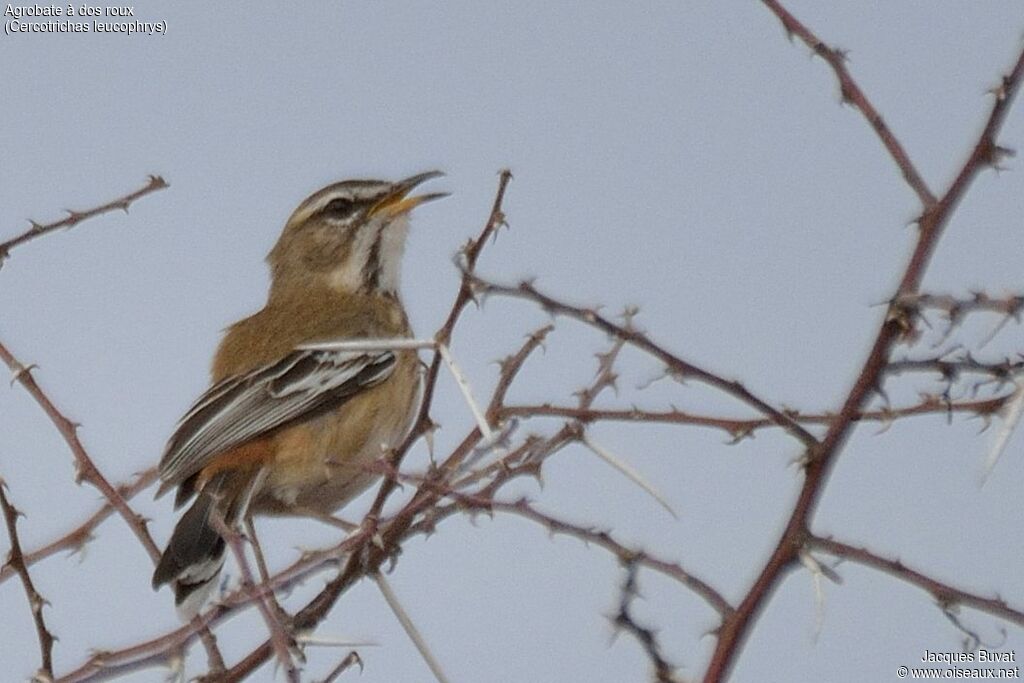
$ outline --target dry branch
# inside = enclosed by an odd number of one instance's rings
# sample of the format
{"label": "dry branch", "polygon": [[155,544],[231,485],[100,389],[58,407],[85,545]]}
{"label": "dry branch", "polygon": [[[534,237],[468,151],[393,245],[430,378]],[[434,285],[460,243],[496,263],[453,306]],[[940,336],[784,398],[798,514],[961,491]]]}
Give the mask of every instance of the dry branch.
{"label": "dry branch", "polygon": [[20,514],[8,500],[6,490],[6,482],[0,477],[0,504],[11,546],[5,566],[10,566],[19,576],[28,601],[36,631],[41,654],[41,666],[36,678],[45,681],[53,681],[52,649],[55,638],[46,626],[43,609],[49,603],[40,594],[34,584],[25,561],[17,531],[17,518]]}
{"label": "dry branch", "polygon": [[[913,303],[933,252],[951,216],[973,180],[983,168],[993,165],[999,159],[995,139],[1024,74],[1024,54],[1023,50],[994,95],[994,102],[985,126],[969,157],[950,186],[938,201],[933,200],[900,146],[891,144],[892,133],[879,126],[881,117],[867,116],[926,207],[918,221],[918,239],[886,316],[874,340],[871,350],[839,412],[819,446],[815,448],[805,468],[805,480],[786,526],[773,552],[734,614],[722,624],[716,646],[704,678],[705,683],[721,681],[727,676],[747,636],[784,573],[797,559],[806,539],[814,513],[836,460],[842,450],[865,403],[878,386],[894,345],[913,328],[913,320],[920,313]],[[774,0],[764,0],[765,4],[792,30],[819,54],[833,56],[829,61],[844,84],[844,97],[865,101],[859,88],[851,89],[852,77],[837,68],[837,57],[824,44]]]}
{"label": "dry branch", "polygon": [[817,445],[817,439],[784,412],[775,408],[751,392],[738,381],[729,380],[682,359],[651,339],[647,335],[628,324],[617,324],[593,309],[574,306],[541,292],[530,281],[523,281],[516,285],[504,285],[483,278],[466,269],[463,276],[469,279],[476,291],[483,296],[502,296],[532,301],[550,314],[565,316],[579,321],[627,343],[651,355],[666,365],[671,376],[683,379],[694,379],[715,388],[752,407],[789,433],[809,448]]}
{"label": "dry branch", "polygon": [[121,210],[127,213],[130,205],[139,199],[149,194],[170,187],[162,177],[155,175],[150,175],[147,185],[133,192],[129,193],[107,203],[85,210],[66,210],[67,216],[63,219],[43,224],[30,220],[31,227],[26,231],[10,239],[0,243],[0,268],[8,257],[12,249],[30,241],[60,229],[69,229],[88,219],[117,210]]}
{"label": "dry branch", "polygon": [[836,557],[878,570],[930,593],[944,611],[953,606],[960,605],[978,610],[1024,627],[1024,609],[1011,607],[1006,601],[999,597],[986,598],[941,581],[909,567],[899,560],[882,557],[864,548],[845,543],[829,538],[810,536],[808,540],[808,547],[826,552]]}

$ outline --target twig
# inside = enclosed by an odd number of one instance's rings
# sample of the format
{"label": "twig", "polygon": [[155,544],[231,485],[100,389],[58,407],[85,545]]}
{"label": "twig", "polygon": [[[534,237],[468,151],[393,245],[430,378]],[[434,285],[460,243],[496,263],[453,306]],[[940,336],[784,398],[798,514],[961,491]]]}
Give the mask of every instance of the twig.
{"label": "twig", "polygon": [[219,515],[215,514],[210,517],[215,529],[225,540],[236,560],[242,579],[243,590],[247,591],[257,606],[268,628],[274,652],[290,683],[299,683],[300,675],[291,655],[290,644],[292,637],[286,625],[282,623],[280,615],[275,609],[276,605],[271,596],[271,592],[266,586],[265,582],[257,585],[246,557],[242,538],[238,532],[224,521]]}
{"label": "twig", "polygon": [[[954,210],[981,169],[998,161],[999,149],[994,140],[1024,74],[1024,50],[1013,67],[994,94],[995,100],[987,122],[970,156],[940,200],[934,203],[928,203],[918,222],[919,230],[917,243],[905,268],[888,313],[881,325],[868,356],[836,419],[832,423],[820,445],[812,451],[805,468],[805,479],[787,524],[774,550],[734,614],[724,621],[718,633],[718,640],[705,674],[705,683],[721,681],[726,677],[749,632],[783,574],[797,559],[818,503],[836,460],[852,430],[856,417],[878,384],[895,343],[913,329],[913,320],[918,310],[913,304],[934,250]],[[773,0],[764,0],[781,17],[782,7]],[[813,44],[821,43],[813,37]]]}
{"label": "twig", "polygon": [[620,589],[618,609],[612,621],[615,627],[633,636],[640,644],[651,663],[655,680],[659,683],[680,683],[680,679],[675,676],[675,667],[664,658],[655,630],[645,626],[640,625],[632,613],[632,604],[638,594],[637,585],[637,565],[629,560],[624,563],[626,571],[626,577]]}
{"label": "twig", "polygon": [[[501,407],[497,413],[503,417],[535,418],[542,417],[575,419],[585,424],[602,420],[647,423],[684,424],[718,429],[727,433],[735,443],[752,435],[755,431],[780,426],[775,422],[766,418],[731,418],[722,416],[697,414],[677,409],[659,411],[638,408],[618,409],[581,409],[576,406],[540,405],[512,405]],[[902,418],[922,415],[964,413],[988,418],[1003,408],[1013,393],[992,398],[963,401],[951,401],[939,395],[925,395],[919,403],[910,406],[859,411],[852,420],[889,423]],[[837,418],[836,413],[803,413],[789,410],[790,417],[804,425],[831,425]]]}
{"label": "twig", "polygon": [[0,342],[0,358],[14,374],[14,378],[23,386],[49,417],[71,450],[76,463],[78,481],[86,481],[98,489],[114,507],[126,522],[145,549],[155,564],[159,559],[160,553],[147,529],[145,520],[131,509],[124,497],[100,472],[78,438],[77,433],[78,425],[67,418],[55,406],[34,379],[31,368],[25,366],[16,359],[2,342]]}
{"label": "twig", "polygon": [[767,7],[778,17],[789,35],[796,35],[816,54],[824,59],[833,70],[838,81],[843,102],[851,104],[859,110],[874,130],[900,170],[905,180],[917,195],[924,207],[928,208],[936,203],[936,198],[917,170],[899,141],[852,77],[846,67],[846,54],[841,50],[828,46],[793,16],[776,0],[762,0]]}
{"label": "twig", "polygon": [[[107,501],[84,522],[71,531],[39,548],[24,553],[25,566],[30,566],[63,550],[68,550],[72,553],[79,551],[93,536],[93,531],[114,512],[115,508],[111,502]],[[134,482],[117,485],[117,489],[126,501],[130,500],[138,493],[146,488],[157,479],[156,468],[152,468],[139,474]],[[14,569],[8,565],[0,568],[0,584],[15,574]]]}
{"label": "twig", "polygon": [[628,561],[653,570],[678,582],[699,596],[722,617],[728,616],[734,609],[720,592],[705,581],[693,575],[678,564],[658,557],[644,551],[626,547],[612,537],[611,533],[570,523],[537,510],[525,498],[512,502],[503,502],[480,496],[454,492],[449,494],[460,508],[471,511],[502,512],[516,515],[545,527],[552,534],[562,534],[599,547],[611,553],[624,562]]}
{"label": "twig", "polygon": [[514,379],[522,368],[525,362],[536,349],[542,348],[548,334],[554,329],[553,325],[548,324],[527,335],[526,340],[517,352],[499,361],[499,377],[490,402],[485,414],[488,421],[493,422],[503,419],[501,416],[505,399]]}
{"label": "twig", "polygon": [[981,312],[993,313],[1000,316],[999,321],[978,345],[979,349],[988,344],[1011,320],[1020,323],[1024,307],[1024,295],[1016,294],[1003,297],[993,297],[982,291],[972,293],[971,298],[959,298],[955,296],[923,293],[913,297],[911,303],[919,310],[939,310],[950,323],[941,336],[940,343],[950,336],[966,319],[971,314]]}
{"label": "twig", "polygon": [[938,373],[945,380],[951,383],[957,381],[963,374],[987,375],[998,382],[1011,381],[1014,375],[1024,370],[1024,360],[1013,361],[1006,359],[1000,362],[986,362],[980,361],[967,354],[960,357],[946,357],[923,359],[905,359],[890,362],[885,370],[886,374],[897,375],[910,372]]}
{"label": "twig", "polygon": [[613,322],[595,310],[571,305],[541,292],[530,281],[523,281],[516,285],[503,285],[484,279],[469,271],[464,271],[464,277],[472,282],[474,288],[482,295],[496,295],[533,301],[550,314],[569,317],[602,331],[648,353],[666,365],[673,376],[694,379],[716,388],[750,406],[773,421],[809,448],[817,445],[817,438],[781,411],[776,409],[752,393],[739,382],[726,379],[680,358],[655,342],[642,332]]}
{"label": "twig", "polygon": [[967,315],[978,312],[991,312],[1010,318],[1018,319],[1024,309],[1024,294],[1015,294],[1004,297],[993,297],[983,292],[976,292],[969,298],[962,298],[946,294],[932,294],[924,293],[918,294],[909,301],[919,309],[934,309],[943,312],[948,319],[956,325]]}
{"label": "twig", "polygon": [[810,536],[807,540],[808,547],[829,553],[831,555],[878,570],[930,593],[943,610],[957,604],[975,609],[1024,627],[1024,608],[1011,607],[1006,601],[999,597],[989,598],[983,597],[940,581],[907,566],[901,561],[883,557],[864,548],[855,546],[829,538]]}
{"label": "twig", "polygon": [[48,603],[37,591],[25,562],[17,530],[17,516],[20,514],[9,501],[6,494],[6,482],[0,477],[0,508],[3,514],[11,547],[5,564],[10,565],[19,576],[27,599],[35,626],[41,654],[41,667],[36,677],[46,681],[53,681],[53,670],[52,653],[54,637],[47,627],[43,614],[43,609]]}
{"label": "twig", "polygon": [[471,412],[486,443],[493,443],[496,438],[481,409],[474,398],[468,380],[452,356],[446,344],[440,343],[437,346],[437,351],[452,375],[465,401]]}
{"label": "twig", "polygon": [[30,229],[0,244],[0,268],[12,249],[27,242],[62,228],[71,228],[84,221],[99,215],[121,209],[127,213],[130,205],[137,200],[144,196],[159,190],[170,187],[162,177],[150,174],[148,183],[144,187],[105,204],[90,209],[79,211],[67,210],[67,216],[60,220],[44,224],[32,220]]}
{"label": "twig", "polygon": [[346,655],[342,660],[320,683],[333,683],[340,675],[354,664],[358,665],[361,673],[363,669],[363,663],[357,652],[353,650]]}
{"label": "twig", "polygon": [[[119,490],[112,486],[96,466],[77,436],[77,425],[60,412],[36,382],[32,374],[32,368],[22,365],[0,341],[0,357],[12,372],[16,381],[22,385],[48,416],[69,447],[75,459],[78,481],[86,481],[98,489],[117,511],[141,543],[154,564],[158,562],[160,553],[146,527],[146,521],[132,510]],[[214,637],[207,629],[199,634],[206,649],[211,668],[223,667],[223,661]]]}
{"label": "twig", "polygon": [[[167,653],[185,647],[195,638],[245,608],[253,606],[260,593],[254,593],[241,586],[220,599],[217,604],[191,622],[151,639],[113,651],[96,651],[84,662],[57,680],[63,683],[86,681],[105,680],[120,674],[163,663],[167,658]],[[365,540],[358,532],[334,546],[321,551],[305,554],[289,567],[279,572],[271,578],[267,590],[286,589],[320,569],[336,565],[338,556],[350,551]],[[210,679],[220,681],[223,677],[223,662],[216,666],[212,662]]]}

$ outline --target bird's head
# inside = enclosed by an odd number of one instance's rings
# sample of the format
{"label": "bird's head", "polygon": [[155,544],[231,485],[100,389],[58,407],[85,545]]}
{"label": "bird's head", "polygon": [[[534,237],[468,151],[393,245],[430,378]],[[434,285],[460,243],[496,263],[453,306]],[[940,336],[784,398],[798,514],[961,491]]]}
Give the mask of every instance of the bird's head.
{"label": "bird's head", "polygon": [[397,182],[374,180],[347,180],[330,185],[309,196],[292,213],[277,243],[267,257],[273,274],[272,295],[277,288],[307,283],[325,285],[344,292],[394,294],[398,293],[400,265],[408,229],[408,215],[417,205],[443,197],[448,193],[410,194],[413,189],[426,181],[444,174],[431,170]]}

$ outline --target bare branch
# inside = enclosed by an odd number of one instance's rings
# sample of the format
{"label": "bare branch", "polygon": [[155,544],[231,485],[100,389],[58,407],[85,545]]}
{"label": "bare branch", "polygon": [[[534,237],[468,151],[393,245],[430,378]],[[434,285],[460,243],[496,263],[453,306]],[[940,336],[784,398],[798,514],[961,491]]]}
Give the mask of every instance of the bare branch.
{"label": "bare branch", "polygon": [[257,606],[269,630],[274,652],[278,662],[284,670],[287,680],[291,683],[299,683],[300,673],[293,660],[290,649],[293,638],[288,628],[283,622],[280,610],[272,596],[272,592],[267,590],[264,582],[257,586],[247,559],[241,535],[230,525],[226,523],[217,513],[210,517],[214,527],[225,540],[235,558],[242,580],[242,588],[250,597]]}
{"label": "bare branch", "polygon": [[4,344],[0,341],[0,358],[14,374],[15,379],[22,385],[45,412],[67,444],[74,457],[77,470],[77,480],[87,482],[99,490],[123,518],[149,555],[154,564],[159,560],[160,552],[146,528],[146,521],[131,509],[124,497],[103,475],[96,466],[77,436],[77,425],[60,412],[36,382],[32,374],[32,369],[19,362],[11,353]]}
{"label": "bare branch", "polygon": [[[1024,74],[1024,51],[1022,51],[1010,73],[1003,78],[987,122],[969,158],[941,199],[935,203],[928,203],[919,220],[918,240],[905,268],[888,313],[883,321],[867,358],[836,419],[806,465],[804,483],[784,531],[771,555],[734,614],[723,623],[715,649],[705,675],[705,683],[720,681],[726,677],[746,637],[784,572],[797,559],[816,507],[828,480],[831,469],[851,432],[857,416],[878,384],[895,343],[912,330],[917,309],[913,303],[934,250],[954,210],[978,172],[996,160],[998,148],[994,140]],[[768,6],[782,8],[773,0],[764,0]]]}
{"label": "bare branch", "polygon": [[624,563],[626,571],[626,577],[621,587],[618,610],[612,621],[615,627],[633,636],[641,645],[651,663],[655,680],[659,683],[680,683],[680,679],[675,676],[675,667],[668,662],[662,654],[656,631],[652,628],[640,625],[632,613],[632,604],[638,594],[637,585],[637,564],[628,561]]}
{"label": "bare branch", "polygon": [[345,671],[354,665],[358,665],[361,673],[363,667],[363,663],[357,652],[353,650],[349,652],[329,674],[319,683],[332,683]]}
{"label": "bare branch", "polygon": [[528,335],[525,342],[517,352],[505,358],[499,362],[499,378],[491,400],[486,411],[486,419],[492,423],[502,418],[504,401],[515,377],[516,377],[527,359],[535,350],[542,347],[548,334],[554,329],[553,325],[545,325]]}
{"label": "bare branch", "polygon": [[53,681],[53,670],[52,653],[54,637],[47,627],[43,614],[43,609],[48,603],[37,591],[25,562],[17,530],[17,518],[19,513],[9,501],[6,494],[6,482],[0,477],[0,504],[11,546],[5,565],[9,565],[19,575],[31,612],[41,653],[41,666],[37,678],[47,681]]}
{"label": "bare branch", "polygon": [[524,499],[510,503],[469,495],[454,493],[450,495],[461,508],[468,510],[490,511],[510,513],[532,521],[548,529],[550,533],[567,535],[604,549],[613,554],[623,562],[628,562],[654,570],[678,582],[699,596],[720,615],[726,618],[734,609],[722,594],[705,581],[693,575],[677,563],[662,559],[642,550],[628,548],[613,538],[611,533],[570,523],[537,510]]}
{"label": "bare branch", "polygon": [[530,281],[524,281],[515,286],[503,285],[484,279],[469,271],[464,271],[464,278],[468,278],[481,295],[496,295],[533,301],[550,314],[570,317],[602,331],[650,354],[666,365],[674,377],[695,379],[720,390],[759,411],[810,448],[817,444],[817,439],[783,412],[776,409],[755,395],[735,380],[729,380],[681,359],[653,341],[645,334],[631,327],[618,324],[599,314],[596,310],[573,306],[541,292]]}
{"label": "bare branch", "polygon": [[950,320],[955,323],[972,313],[987,312],[999,314],[1019,320],[1019,316],[1024,310],[1024,294],[1015,294],[1004,297],[993,297],[983,292],[976,292],[969,298],[959,298],[952,295],[932,294],[922,293],[905,299],[906,303],[914,305],[920,310],[929,309],[941,311]]}
{"label": "bare branch", "polygon": [[[140,542],[155,565],[159,561],[160,553],[146,527],[146,521],[130,507],[121,492],[108,481],[96,466],[77,436],[77,425],[60,412],[34,379],[31,367],[23,366],[0,341],[0,357],[12,372],[15,378],[42,408],[63,438],[74,456],[77,470],[77,481],[86,481],[99,490],[124,520]],[[204,630],[201,635],[212,668],[223,667],[223,661],[212,634]]]}
{"label": "bare branch", "polygon": [[[734,443],[751,436],[757,430],[780,427],[777,423],[766,418],[732,418],[721,416],[697,414],[677,409],[658,411],[634,407],[626,409],[582,409],[572,406],[542,405],[510,405],[499,409],[500,416],[525,418],[546,417],[575,419],[585,424],[603,420],[645,423],[662,423],[693,425],[723,430]],[[889,423],[899,419],[920,415],[961,413],[988,418],[999,411],[1014,394],[1010,393],[993,398],[961,401],[953,401],[939,395],[923,395],[917,404],[902,407],[859,411],[852,419],[856,422],[865,421]],[[802,413],[798,411],[786,411],[794,420],[805,425],[831,425],[838,416],[833,413]]]}
{"label": "bare branch", "polygon": [[[78,552],[93,536],[94,530],[113,513],[115,509],[112,503],[107,501],[84,522],[73,530],[37,549],[24,553],[25,565],[30,566],[63,550],[67,550],[72,553]],[[121,484],[116,487],[123,498],[127,501],[146,488],[156,480],[156,469],[152,468],[139,474],[132,484]],[[0,568],[0,583],[14,575],[14,569],[8,565]]]}
{"label": "bare branch", "polygon": [[986,598],[938,580],[907,566],[900,561],[880,556],[864,548],[855,546],[829,538],[810,536],[807,540],[809,548],[823,551],[840,558],[878,570],[930,593],[943,610],[956,605],[961,605],[975,609],[1024,627],[1024,609],[1010,606],[1006,601],[998,597]]}
{"label": "bare branch", "polygon": [[789,35],[796,35],[816,54],[826,61],[833,70],[839,83],[842,101],[857,108],[872,127],[898,167],[907,183],[917,195],[923,206],[927,209],[936,203],[936,198],[917,170],[899,141],[870,101],[850,74],[846,66],[847,57],[844,51],[828,46],[792,15],[776,0],[762,0],[765,5],[778,17]]}
{"label": "bare branch", "polygon": [[9,255],[12,249],[34,239],[63,228],[71,228],[88,219],[117,210],[122,210],[127,213],[130,205],[139,199],[149,194],[170,187],[161,176],[151,175],[147,184],[141,188],[109,202],[90,209],[78,211],[67,210],[67,216],[60,220],[44,224],[32,220],[30,229],[0,244],[0,268]]}

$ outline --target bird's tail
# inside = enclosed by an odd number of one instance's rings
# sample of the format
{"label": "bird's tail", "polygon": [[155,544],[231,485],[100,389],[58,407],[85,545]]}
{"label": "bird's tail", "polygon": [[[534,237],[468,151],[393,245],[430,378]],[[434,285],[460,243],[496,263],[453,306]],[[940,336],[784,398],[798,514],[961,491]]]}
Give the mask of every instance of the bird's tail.
{"label": "bird's tail", "polygon": [[189,619],[199,612],[215,586],[223,564],[226,544],[215,521],[218,517],[224,525],[234,525],[240,517],[245,506],[239,503],[251,493],[251,486],[232,486],[235,476],[228,472],[221,472],[210,479],[198,493],[194,502],[179,520],[154,572],[152,583],[154,590],[169,582],[174,590],[176,607],[183,618]]}

